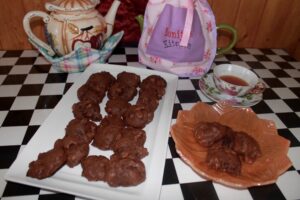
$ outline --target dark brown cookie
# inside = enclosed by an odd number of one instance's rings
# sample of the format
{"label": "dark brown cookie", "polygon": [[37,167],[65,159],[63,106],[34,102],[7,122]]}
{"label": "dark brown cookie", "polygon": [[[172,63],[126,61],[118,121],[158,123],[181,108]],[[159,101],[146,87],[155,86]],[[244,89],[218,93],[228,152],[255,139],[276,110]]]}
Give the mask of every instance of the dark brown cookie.
{"label": "dark brown cookie", "polygon": [[106,126],[101,126],[97,127],[97,129],[92,145],[102,150],[107,150],[111,149],[114,144],[122,135],[122,128],[121,126],[110,125]]}
{"label": "dark brown cookie", "polygon": [[54,143],[54,148],[63,148],[65,152],[66,156],[66,163],[69,167],[73,167],[79,164],[83,158],[87,157],[87,156],[89,152],[89,142],[88,144],[85,140],[84,141],[80,135],[72,134],[68,134],[70,135],[65,135],[64,138],[56,140],[55,145]]}
{"label": "dark brown cookie", "polygon": [[89,156],[82,161],[82,167],[83,171],[82,172],[82,176],[86,177],[89,181],[106,181],[106,175],[109,162],[109,161],[110,160],[105,157],[100,155],[98,156]]}
{"label": "dark brown cookie", "polygon": [[132,127],[127,127],[122,129],[122,137],[116,141],[112,147],[114,152],[117,153],[119,153],[127,149],[134,148],[135,148],[138,146],[142,148],[146,140],[146,135],[145,131],[141,129],[137,129]]}
{"label": "dark brown cookie", "polygon": [[[83,139],[81,135],[69,134],[70,135],[65,135],[63,139],[62,140],[61,144],[64,149],[67,149],[74,145],[82,144],[84,143],[88,144],[88,142],[84,139]],[[55,143],[55,146],[57,146],[57,143]]]}
{"label": "dark brown cookie", "polygon": [[139,96],[139,97],[136,104],[138,105],[142,105],[146,107],[149,111],[154,112],[157,108],[159,104],[159,100],[158,99],[154,97],[149,94],[149,95],[145,93],[142,94],[144,95]]}
{"label": "dark brown cookie", "polygon": [[83,143],[81,144],[72,145],[67,149],[65,150],[67,158],[66,164],[70,167],[73,167],[79,164],[80,164],[81,161],[88,156],[89,150],[89,144],[85,143]]}
{"label": "dark brown cookie", "polygon": [[255,162],[257,158],[261,157],[262,154],[260,149],[259,145],[256,140],[249,135],[245,133],[241,132],[235,132],[234,137],[234,143],[233,150],[238,154],[241,156],[242,160],[249,164],[251,164]]}
{"label": "dark brown cookie", "polygon": [[147,148],[146,148],[142,146],[138,146],[134,145],[135,146],[130,146],[127,148],[122,148],[121,152],[119,149],[118,153],[113,154],[111,157],[111,159],[115,159],[115,157],[122,158],[138,159],[139,160],[143,158],[149,154]]}
{"label": "dark brown cookie", "polygon": [[237,153],[230,149],[224,148],[210,148],[208,151],[206,159],[206,163],[207,162],[209,167],[216,170],[226,172],[232,175],[236,176],[240,174],[241,172],[241,162],[237,154]]}
{"label": "dark brown cookie", "polygon": [[143,105],[139,104],[140,105],[133,105],[129,107],[129,108],[124,115],[124,120],[127,125],[130,126],[137,128],[144,128],[146,125],[147,124],[153,120],[154,114],[154,113],[150,111]]}
{"label": "dark brown cookie", "polygon": [[146,132],[142,129],[135,128],[131,127],[127,127],[122,129],[122,134],[123,138],[128,138],[134,142],[137,146],[143,146],[145,144],[146,138]]}
{"label": "dark brown cookie", "polygon": [[109,168],[107,172],[107,180],[106,180],[109,185],[113,187],[124,186],[124,187],[133,186],[137,185],[143,182],[146,178],[145,166],[144,166],[143,162],[139,160],[135,160],[127,158],[122,158],[120,159],[111,159],[109,163]]}
{"label": "dark brown cookie", "polygon": [[147,77],[142,81],[141,86],[142,87],[146,85],[148,86],[152,85],[154,87],[159,87],[166,88],[167,84],[167,81],[166,83],[165,79],[158,75],[151,75]]}
{"label": "dark brown cookie", "polygon": [[80,101],[84,101],[87,100],[92,101],[98,104],[102,101],[105,96],[105,91],[97,92],[92,89],[86,84],[83,84],[77,91],[77,96]]}
{"label": "dark brown cookie", "polygon": [[218,123],[212,122],[214,123],[203,122],[199,122],[195,128],[195,130],[194,135],[197,142],[201,145],[205,147],[209,147],[223,138],[226,134],[226,133],[229,129],[229,128]]}
{"label": "dark brown cookie", "polygon": [[59,138],[61,139],[57,139],[54,144],[54,147],[52,148],[63,148],[63,139]]}
{"label": "dark brown cookie", "polygon": [[67,136],[72,135],[76,135],[80,137],[84,142],[89,143],[91,142],[94,137],[96,131],[97,125],[94,123],[86,119],[74,119],[70,121],[66,127],[66,134]]}
{"label": "dark brown cookie", "polygon": [[130,105],[127,101],[120,99],[110,99],[106,104],[105,111],[110,115],[123,116],[125,112],[126,112]]}
{"label": "dark brown cookie", "polygon": [[117,81],[125,84],[129,86],[129,87],[133,87],[135,88],[139,86],[140,82],[140,76],[134,73],[126,72],[125,71],[120,73],[117,76]]}
{"label": "dark brown cookie", "polygon": [[63,148],[55,148],[43,153],[38,154],[38,159],[35,161],[30,162],[28,171],[27,172],[27,176],[39,179],[43,179],[51,176],[65,164],[66,160],[66,156],[65,152]]}
{"label": "dark brown cookie", "polygon": [[100,121],[102,118],[102,116],[100,112],[100,108],[99,104],[89,100],[84,100],[86,101],[81,101],[74,104],[73,103],[72,110],[75,118],[79,119],[83,119],[85,118],[94,121]]}
{"label": "dark brown cookie", "polygon": [[165,90],[167,85],[167,82],[161,77],[157,75],[150,75],[142,81],[140,86],[141,90],[154,90],[156,93],[156,98],[161,99],[164,94],[165,94]]}
{"label": "dark brown cookie", "polygon": [[157,91],[154,89],[145,89],[141,88],[139,91],[139,97],[149,97],[159,100],[158,97]]}
{"label": "dark brown cookie", "polygon": [[101,128],[102,126],[106,126],[111,125],[124,127],[125,125],[125,123],[121,117],[122,116],[114,115],[106,115],[102,120],[100,124]]}
{"label": "dark brown cookie", "polygon": [[104,72],[99,72],[92,74],[89,78],[86,83],[88,85],[94,90],[98,92],[107,91],[111,85],[115,80],[114,76],[113,76],[108,72],[102,71]]}
{"label": "dark brown cookie", "polygon": [[130,87],[125,84],[122,83],[117,81],[112,85],[108,91],[108,93],[107,95],[109,99],[120,99],[124,100],[128,102],[132,100],[136,95],[137,93],[137,89],[134,87]]}

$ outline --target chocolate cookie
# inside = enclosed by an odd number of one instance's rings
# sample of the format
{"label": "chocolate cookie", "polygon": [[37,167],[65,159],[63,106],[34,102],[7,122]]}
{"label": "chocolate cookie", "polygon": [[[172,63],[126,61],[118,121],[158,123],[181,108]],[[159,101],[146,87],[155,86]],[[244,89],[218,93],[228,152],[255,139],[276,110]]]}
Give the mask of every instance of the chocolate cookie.
{"label": "chocolate cookie", "polygon": [[167,81],[166,83],[165,79],[158,75],[151,75],[147,77],[142,81],[141,86],[141,87],[148,86],[152,85],[152,87],[157,87],[166,88],[167,84]]}
{"label": "chocolate cookie", "polygon": [[[70,135],[65,135],[63,139],[60,141],[62,141],[61,144],[64,149],[69,149],[71,146],[85,143],[89,144],[88,143],[87,141],[83,139],[81,135],[69,134]],[[55,146],[57,146],[57,142],[56,141]]]}
{"label": "chocolate cookie", "polygon": [[83,143],[79,144],[72,145],[67,149],[65,149],[66,155],[67,158],[66,163],[69,167],[73,167],[79,164],[80,164],[81,161],[88,156],[89,150],[89,144],[87,143]]}
{"label": "chocolate cookie", "polygon": [[54,148],[63,148],[65,152],[66,156],[66,163],[69,167],[73,167],[79,164],[83,158],[84,158],[88,155],[89,151],[89,143],[88,143],[82,139],[83,138],[79,135],[73,134],[68,134],[70,135],[65,135],[64,138],[56,140],[55,145],[54,143]]}
{"label": "chocolate cookie", "polygon": [[70,121],[66,127],[66,135],[76,135],[80,137],[84,142],[89,143],[91,142],[94,137],[96,130],[97,125],[94,123],[86,119],[74,119]]}
{"label": "chocolate cookie", "polygon": [[122,135],[122,127],[113,125],[109,125],[107,126],[101,126],[97,127],[97,129],[92,145],[93,143],[93,146],[97,147],[102,150],[107,150],[111,149],[114,144]]}
{"label": "chocolate cookie", "polygon": [[156,98],[161,99],[162,97],[165,93],[165,89],[167,85],[167,82],[161,77],[157,75],[150,75],[142,81],[140,86],[141,90],[154,90],[156,93]]}
{"label": "chocolate cookie", "polygon": [[141,183],[145,180],[146,176],[145,167],[142,161],[138,160],[135,160],[127,158],[123,158],[119,159],[111,159],[109,163],[109,166],[106,177],[107,177],[107,182],[110,186],[115,187],[122,186],[126,187],[129,186],[133,186],[137,185]]}
{"label": "chocolate cookie", "polygon": [[111,125],[124,127],[125,125],[125,123],[121,117],[122,116],[114,115],[106,115],[102,120],[99,126],[106,126]]}
{"label": "chocolate cookie", "polygon": [[105,91],[97,92],[92,89],[86,84],[83,84],[77,91],[77,96],[80,101],[84,101],[87,100],[92,101],[98,104],[102,101],[105,96]]}
{"label": "chocolate cookie", "polygon": [[251,164],[255,162],[257,158],[261,157],[262,154],[260,149],[259,145],[256,140],[249,135],[245,133],[241,132],[235,132],[234,137],[234,143],[233,150],[238,154],[239,154],[243,161],[247,162],[245,163]]}
{"label": "chocolate cookie", "polygon": [[134,87],[135,88],[139,86],[140,82],[140,80],[141,80],[139,75],[133,73],[127,72],[124,71],[124,72],[119,73],[117,76],[117,81],[127,85],[130,87]]}
{"label": "chocolate cookie", "polygon": [[123,148],[116,153],[111,156],[111,159],[115,159],[115,157],[120,158],[124,158],[137,159],[139,160],[143,158],[149,154],[147,148],[146,148],[142,146],[138,146],[134,145],[135,146],[130,146],[127,148]]}
{"label": "chocolate cookie", "polygon": [[143,146],[146,140],[146,132],[142,129],[135,128],[131,127],[127,127],[123,129],[122,130],[122,135],[123,137],[121,138],[128,138],[132,141],[138,146]]}
{"label": "chocolate cookie", "polygon": [[138,105],[142,105],[146,107],[150,112],[154,112],[157,108],[159,104],[159,101],[154,97],[150,95],[152,94],[143,93],[143,95],[140,95],[138,99],[136,104]]}
{"label": "chocolate cookie", "polygon": [[82,176],[86,177],[89,181],[106,181],[106,175],[109,162],[109,161],[110,160],[105,157],[100,155],[98,156],[89,156],[82,161],[82,167],[83,171],[82,172]]}
{"label": "chocolate cookie", "polygon": [[127,101],[120,99],[109,99],[106,104],[105,111],[110,115],[123,116],[125,112],[126,112],[130,105]]}
{"label": "chocolate cookie", "polygon": [[129,108],[124,115],[124,120],[127,125],[130,126],[137,128],[144,128],[146,124],[147,124],[153,120],[154,114],[154,113],[150,111],[143,105],[139,104],[140,105],[133,105],[129,107]]}
{"label": "chocolate cookie", "polygon": [[54,148],[44,153],[40,153],[37,160],[35,161],[30,162],[29,167],[29,168],[26,175],[33,178],[42,179],[46,178],[51,176],[65,164],[66,160],[66,155],[63,148]]}
{"label": "chocolate cookie", "polygon": [[121,99],[128,102],[132,100],[136,95],[137,93],[137,89],[134,87],[130,87],[125,84],[122,83],[117,81],[117,82],[114,83],[110,88],[107,95],[109,99]]}
{"label": "chocolate cookie", "polygon": [[207,162],[209,167],[216,170],[226,172],[232,175],[236,176],[240,174],[241,172],[241,162],[237,154],[237,153],[230,149],[222,148],[210,148],[208,151],[206,159],[206,163]]}
{"label": "chocolate cookie", "polygon": [[107,91],[111,85],[115,80],[114,76],[113,76],[108,72],[102,71],[104,72],[99,72],[92,74],[89,78],[86,83],[88,85],[94,90],[98,92]]}
{"label": "chocolate cookie", "polygon": [[74,104],[73,103],[72,110],[75,118],[80,119],[85,119],[83,118],[89,119],[93,121],[100,121],[102,118],[102,116],[100,112],[100,108],[99,104],[89,100],[84,100],[86,101],[81,101]]}
{"label": "chocolate cookie", "polygon": [[195,128],[195,132],[194,135],[197,142],[201,145],[205,147],[209,147],[220,140],[225,136],[227,131],[228,131],[228,127],[222,125],[218,123],[213,122],[213,123],[204,122],[199,122]]}
{"label": "chocolate cookie", "polygon": [[112,147],[112,148],[115,153],[119,153],[127,149],[139,147],[143,147],[144,144],[146,140],[146,135],[145,131],[141,129],[137,129],[132,127],[127,127],[122,129],[122,137],[117,140]]}

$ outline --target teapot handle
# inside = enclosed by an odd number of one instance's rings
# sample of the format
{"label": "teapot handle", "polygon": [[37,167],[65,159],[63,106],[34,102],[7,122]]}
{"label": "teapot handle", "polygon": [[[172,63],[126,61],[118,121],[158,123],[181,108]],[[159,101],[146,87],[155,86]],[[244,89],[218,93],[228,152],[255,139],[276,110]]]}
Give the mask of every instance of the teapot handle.
{"label": "teapot handle", "polygon": [[47,44],[35,36],[35,35],[32,31],[30,25],[30,20],[35,17],[40,17],[42,18],[44,23],[48,23],[50,20],[50,15],[47,14],[47,13],[40,11],[30,11],[24,16],[23,21],[23,27],[26,33],[30,40],[31,40],[35,43],[44,48],[50,56],[54,56],[55,54],[55,53],[51,47]]}

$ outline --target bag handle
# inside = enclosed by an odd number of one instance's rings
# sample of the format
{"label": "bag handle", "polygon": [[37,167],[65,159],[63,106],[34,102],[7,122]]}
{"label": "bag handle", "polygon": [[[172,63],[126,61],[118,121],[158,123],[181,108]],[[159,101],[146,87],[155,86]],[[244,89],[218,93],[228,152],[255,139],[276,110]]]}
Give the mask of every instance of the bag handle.
{"label": "bag handle", "polygon": [[194,9],[193,0],[186,0],[185,2],[187,10],[186,19],[185,18],[185,23],[183,31],[183,35],[180,42],[180,46],[182,46],[186,47],[188,45],[188,41],[190,37],[192,26],[194,11]]}

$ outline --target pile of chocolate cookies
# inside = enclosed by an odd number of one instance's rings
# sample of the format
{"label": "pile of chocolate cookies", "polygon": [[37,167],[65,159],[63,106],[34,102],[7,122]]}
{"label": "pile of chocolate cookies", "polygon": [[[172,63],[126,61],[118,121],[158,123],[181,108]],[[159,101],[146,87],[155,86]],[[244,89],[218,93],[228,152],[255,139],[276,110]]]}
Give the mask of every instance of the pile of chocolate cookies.
{"label": "pile of chocolate cookies", "polygon": [[[92,74],[86,82],[78,89],[77,94],[79,101],[72,106],[74,117],[67,125],[65,129],[65,136],[55,142],[54,146],[51,150],[39,154],[37,160],[30,162],[27,176],[39,179],[44,179],[52,175],[65,165],[72,167],[82,165],[82,175],[90,181],[106,181],[111,187],[124,186],[134,186],[143,182],[146,177],[145,166],[141,159],[148,155],[148,150],[144,146],[146,139],[146,133],[143,129],[146,125],[152,121],[160,100],[164,96],[167,83],[163,78],[157,75],[151,75],[142,80],[137,74],[124,71],[120,73],[115,77],[108,72],[103,71]],[[90,145],[104,151],[110,150],[114,153],[108,158],[102,155],[89,155]],[[100,110],[100,105],[106,95],[108,99],[105,106],[106,115],[102,116]],[[136,104],[130,104],[135,100]],[[137,99],[133,99],[138,95]]]}
{"label": "pile of chocolate cookies", "polygon": [[199,122],[195,128],[194,136],[197,142],[202,146],[208,148],[207,151],[206,162],[210,168],[220,171],[225,172],[231,175],[236,176],[241,175],[242,169],[242,165],[244,162],[248,164],[253,164],[258,158],[262,156],[262,152],[258,143],[255,139],[246,133],[237,131],[235,131],[229,127],[216,122]]}

